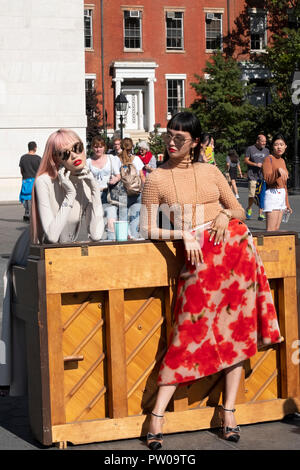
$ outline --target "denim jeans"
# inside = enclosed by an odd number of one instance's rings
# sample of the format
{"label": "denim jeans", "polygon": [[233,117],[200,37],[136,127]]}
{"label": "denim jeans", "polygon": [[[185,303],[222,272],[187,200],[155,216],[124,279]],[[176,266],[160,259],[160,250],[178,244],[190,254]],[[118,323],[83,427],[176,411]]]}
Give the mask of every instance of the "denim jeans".
{"label": "denim jeans", "polygon": [[119,219],[120,221],[124,220],[128,220],[129,224],[129,235],[134,238],[140,238],[139,229],[140,216],[141,204],[141,194],[136,195],[127,197],[127,207],[119,207]]}

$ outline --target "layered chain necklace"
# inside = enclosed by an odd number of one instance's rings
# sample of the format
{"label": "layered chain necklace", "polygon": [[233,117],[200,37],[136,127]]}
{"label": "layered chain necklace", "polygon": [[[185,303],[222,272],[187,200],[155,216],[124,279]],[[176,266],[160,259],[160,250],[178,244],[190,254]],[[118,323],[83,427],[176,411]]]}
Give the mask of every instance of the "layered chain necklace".
{"label": "layered chain necklace", "polygon": [[[191,228],[196,225],[196,214],[197,200],[198,188],[196,175],[195,170],[193,163],[190,162],[192,161],[187,161],[187,169],[191,163],[191,165],[193,170],[194,180],[195,195],[195,199],[192,203],[192,214],[190,228]],[[176,202],[179,206],[180,205],[179,200],[174,174],[173,168],[170,167],[172,178],[174,188],[176,196]],[[194,225],[193,223],[194,220]]]}

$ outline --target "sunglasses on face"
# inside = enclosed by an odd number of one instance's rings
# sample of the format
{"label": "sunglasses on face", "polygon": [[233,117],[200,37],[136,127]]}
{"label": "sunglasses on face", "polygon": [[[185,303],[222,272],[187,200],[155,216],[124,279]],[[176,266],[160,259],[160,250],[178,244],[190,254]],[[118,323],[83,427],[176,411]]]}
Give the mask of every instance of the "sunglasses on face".
{"label": "sunglasses on face", "polygon": [[82,142],[76,142],[71,149],[62,150],[57,152],[57,155],[63,160],[67,160],[69,159],[72,152],[76,154],[81,154],[83,151],[84,147]]}
{"label": "sunglasses on face", "polygon": [[174,136],[168,133],[164,133],[166,134],[162,134],[162,138],[166,146],[168,146],[172,140],[177,149],[180,149],[185,143],[186,142],[191,140],[193,139],[187,138],[187,139],[182,135],[178,134]]}

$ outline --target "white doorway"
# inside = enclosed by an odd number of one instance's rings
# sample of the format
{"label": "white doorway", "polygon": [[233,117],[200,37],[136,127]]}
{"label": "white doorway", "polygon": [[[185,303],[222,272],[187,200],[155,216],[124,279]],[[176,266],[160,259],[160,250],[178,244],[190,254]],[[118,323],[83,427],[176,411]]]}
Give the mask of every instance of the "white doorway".
{"label": "white doorway", "polygon": [[122,89],[122,93],[125,95],[128,102],[128,110],[124,120],[125,126],[125,130],[145,130],[144,121],[144,116],[143,93],[144,91],[142,87],[136,88],[126,87],[126,86]]}

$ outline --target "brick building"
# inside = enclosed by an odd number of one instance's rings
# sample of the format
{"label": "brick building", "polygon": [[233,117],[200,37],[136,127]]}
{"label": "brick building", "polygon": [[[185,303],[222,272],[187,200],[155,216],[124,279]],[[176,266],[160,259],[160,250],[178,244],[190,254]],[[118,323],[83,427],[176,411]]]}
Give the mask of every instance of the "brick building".
{"label": "brick building", "polygon": [[253,102],[260,102],[268,100],[265,81],[268,76],[267,72],[251,65],[251,53],[263,52],[267,42],[267,17],[259,1],[243,0],[149,0],[129,2],[122,0],[91,0],[84,5],[85,37],[86,88],[93,87],[104,94],[102,108],[107,114],[107,131],[110,136],[119,126],[119,120],[114,105],[115,98],[122,91],[129,103],[125,123],[125,135],[131,135],[135,140],[153,129],[155,123],[160,123],[163,129],[172,114],[193,102],[196,96],[190,82],[195,81],[195,73],[202,74],[207,60],[215,49],[227,47],[228,33],[236,32],[231,38],[234,43],[234,54],[242,64],[244,78],[255,81],[257,86],[252,97]]}

